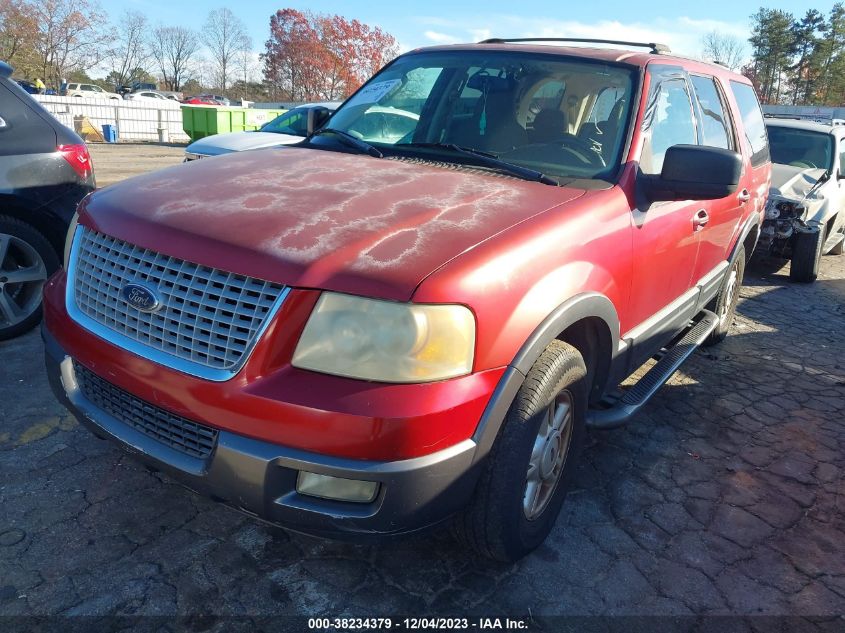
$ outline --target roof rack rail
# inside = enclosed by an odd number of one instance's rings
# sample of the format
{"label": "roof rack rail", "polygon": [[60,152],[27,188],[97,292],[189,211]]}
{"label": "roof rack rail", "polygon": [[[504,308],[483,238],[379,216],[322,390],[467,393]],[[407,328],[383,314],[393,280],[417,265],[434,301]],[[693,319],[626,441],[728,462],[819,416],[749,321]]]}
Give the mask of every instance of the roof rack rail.
{"label": "roof rack rail", "polygon": [[621,45],[626,46],[651,48],[651,54],[664,54],[671,53],[671,49],[667,45],[653,42],[650,43],[627,41],[587,38],[556,38],[538,37],[536,38],[492,38],[483,40],[478,44],[495,44],[510,43],[533,42],[566,42]]}

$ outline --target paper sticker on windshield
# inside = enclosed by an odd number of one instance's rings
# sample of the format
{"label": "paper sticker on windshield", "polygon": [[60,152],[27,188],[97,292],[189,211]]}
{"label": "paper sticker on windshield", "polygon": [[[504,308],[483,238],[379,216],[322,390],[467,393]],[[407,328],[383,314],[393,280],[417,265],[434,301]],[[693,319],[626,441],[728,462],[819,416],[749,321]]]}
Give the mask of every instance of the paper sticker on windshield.
{"label": "paper sticker on windshield", "polygon": [[351,101],[346,105],[349,106],[376,103],[381,100],[401,84],[401,79],[393,79],[370,84],[359,91]]}

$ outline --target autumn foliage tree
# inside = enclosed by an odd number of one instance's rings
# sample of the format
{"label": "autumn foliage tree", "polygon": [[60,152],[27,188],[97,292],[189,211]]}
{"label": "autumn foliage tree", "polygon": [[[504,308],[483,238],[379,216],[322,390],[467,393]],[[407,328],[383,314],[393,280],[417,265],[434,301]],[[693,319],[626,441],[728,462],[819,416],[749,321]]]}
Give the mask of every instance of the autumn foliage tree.
{"label": "autumn foliage tree", "polygon": [[317,14],[282,8],[270,18],[270,35],[263,54],[264,76],[274,98],[297,101],[312,100],[338,100],[352,93],[376,71],[398,54],[398,46],[394,37],[377,27],[371,27],[356,20],[348,20],[342,16]]}

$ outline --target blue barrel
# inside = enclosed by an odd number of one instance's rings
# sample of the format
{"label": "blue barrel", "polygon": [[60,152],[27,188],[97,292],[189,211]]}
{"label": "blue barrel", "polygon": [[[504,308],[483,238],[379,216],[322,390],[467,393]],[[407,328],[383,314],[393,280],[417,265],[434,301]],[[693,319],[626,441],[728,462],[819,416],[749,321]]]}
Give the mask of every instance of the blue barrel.
{"label": "blue barrel", "polygon": [[110,143],[116,143],[118,138],[118,131],[116,126],[109,124],[102,125],[102,130],[105,142]]}

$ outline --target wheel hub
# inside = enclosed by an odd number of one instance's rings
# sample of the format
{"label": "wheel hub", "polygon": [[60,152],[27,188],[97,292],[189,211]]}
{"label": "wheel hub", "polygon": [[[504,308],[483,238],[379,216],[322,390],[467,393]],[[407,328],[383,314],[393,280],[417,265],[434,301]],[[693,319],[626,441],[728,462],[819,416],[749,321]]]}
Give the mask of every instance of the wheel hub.
{"label": "wheel hub", "polygon": [[560,433],[556,433],[547,440],[543,452],[540,469],[540,476],[542,480],[546,480],[553,474],[554,466],[560,451],[561,441]]}
{"label": "wheel hub", "polygon": [[523,503],[524,514],[529,521],[538,518],[545,510],[554,494],[564,469],[572,434],[573,402],[571,394],[563,390],[547,408],[539,427],[528,465]]}
{"label": "wheel hub", "polygon": [[724,322],[727,318],[730,312],[734,302],[737,283],[737,272],[735,268],[732,268],[727,283],[724,300],[721,311],[719,316],[721,321]]}
{"label": "wheel hub", "polygon": [[41,290],[47,278],[47,271],[43,259],[31,244],[13,235],[0,234],[0,328],[13,326],[25,320],[37,310],[40,304]]}

